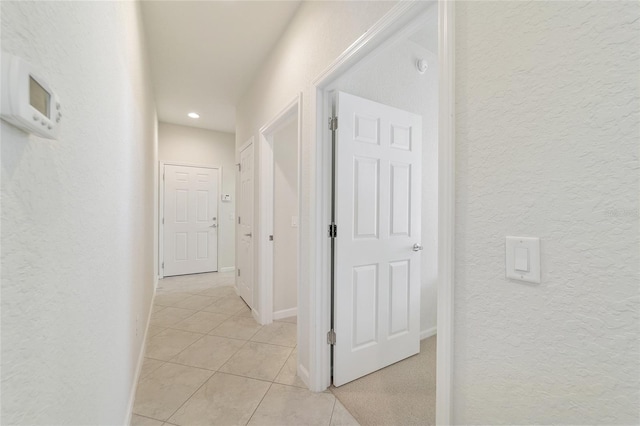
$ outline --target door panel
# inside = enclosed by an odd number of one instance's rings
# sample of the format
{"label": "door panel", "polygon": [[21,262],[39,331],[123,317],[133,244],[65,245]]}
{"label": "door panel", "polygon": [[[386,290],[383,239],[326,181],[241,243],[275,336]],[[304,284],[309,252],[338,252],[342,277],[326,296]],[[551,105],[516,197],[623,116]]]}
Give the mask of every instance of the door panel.
{"label": "door panel", "polygon": [[219,180],[219,169],[171,165],[164,165],[164,276],[169,276],[217,271],[217,211]]}
{"label": "door panel", "polygon": [[334,350],[333,380],[336,387],[419,352],[420,288],[420,254],[412,249],[415,243],[420,243],[421,116],[343,93],[339,93],[337,99],[338,123],[336,149],[336,219],[338,230],[335,246],[334,324],[336,335]]}
{"label": "door panel", "polygon": [[254,184],[253,180],[254,174],[253,144],[251,144],[240,153],[240,195],[238,201],[239,205],[238,207],[240,222],[238,226],[239,232],[238,266],[239,274],[237,278],[237,286],[239,294],[250,307],[253,307],[253,218]]}

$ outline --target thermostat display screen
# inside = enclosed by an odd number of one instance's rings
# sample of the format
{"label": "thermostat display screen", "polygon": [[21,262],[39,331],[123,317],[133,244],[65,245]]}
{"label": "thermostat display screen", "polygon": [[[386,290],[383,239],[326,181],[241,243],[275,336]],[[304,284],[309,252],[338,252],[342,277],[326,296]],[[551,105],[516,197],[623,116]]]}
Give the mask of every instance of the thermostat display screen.
{"label": "thermostat display screen", "polygon": [[49,104],[50,106],[50,95],[33,77],[29,76],[29,91],[30,105],[44,115],[50,119]]}

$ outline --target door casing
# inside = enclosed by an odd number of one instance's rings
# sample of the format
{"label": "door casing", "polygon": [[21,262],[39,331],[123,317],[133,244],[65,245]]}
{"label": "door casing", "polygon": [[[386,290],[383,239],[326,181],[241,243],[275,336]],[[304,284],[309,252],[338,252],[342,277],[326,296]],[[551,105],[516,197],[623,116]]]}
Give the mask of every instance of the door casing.
{"label": "door casing", "polygon": [[[308,232],[315,250],[301,254],[312,257],[307,277],[300,277],[309,281],[308,293],[298,297],[307,297],[309,309],[308,328],[298,337],[307,340],[302,344],[309,345],[309,389],[320,392],[330,386],[331,368],[330,350],[326,334],[331,325],[330,300],[330,240],[326,238],[327,226],[330,222],[331,178],[331,163],[330,136],[327,121],[331,115],[331,85],[367,55],[391,40],[418,15],[437,2],[400,2],[346,50],[322,73],[312,83],[310,120],[315,142],[311,147],[315,161],[314,190],[316,196],[309,213],[312,218]],[[439,109],[438,162],[439,166],[438,199],[439,228],[438,233],[438,263],[439,267],[437,329],[438,339],[437,360],[436,424],[450,424],[452,420],[451,412],[453,335],[453,314],[455,186],[454,116],[455,2],[444,0],[437,0],[438,22]]]}

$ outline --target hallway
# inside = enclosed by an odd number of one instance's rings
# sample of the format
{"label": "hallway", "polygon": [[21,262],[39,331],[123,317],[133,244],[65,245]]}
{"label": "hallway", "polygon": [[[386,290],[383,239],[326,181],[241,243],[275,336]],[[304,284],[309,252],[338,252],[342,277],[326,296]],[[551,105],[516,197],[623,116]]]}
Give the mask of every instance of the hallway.
{"label": "hallway", "polygon": [[358,425],[356,421],[330,392],[314,393],[307,390],[295,373],[296,341],[296,317],[289,318],[264,326],[257,325],[245,303],[235,294],[233,273],[211,273],[166,278],[160,281],[156,294],[146,344],[145,360],[140,375],[131,424],[135,426],[240,424],[263,425]]}

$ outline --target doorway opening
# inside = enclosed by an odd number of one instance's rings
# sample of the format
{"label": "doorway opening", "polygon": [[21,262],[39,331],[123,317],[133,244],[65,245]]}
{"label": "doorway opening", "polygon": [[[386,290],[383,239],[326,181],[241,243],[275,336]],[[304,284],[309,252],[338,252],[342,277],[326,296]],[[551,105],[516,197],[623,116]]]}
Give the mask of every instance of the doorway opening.
{"label": "doorway opening", "polygon": [[[422,317],[420,335],[423,338],[438,330],[437,356],[436,423],[450,423],[452,328],[452,315],[454,168],[452,115],[453,107],[453,3],[443,2],[420,2],[399,4],[349,48],[323,73],[313,83],[312,104],[316,107],[312,115],[315,125],[315,156],[317,199],[311,212],[317,219],[312,223],[316,252],[313,270],[318,272],[308,278],[314,282],[310,296],[311,305],[309,334],[310,358],[310,388],[319,391],[326,389],[332,382],[331,347],[327,343],[327,332],[331,326],[331,240],[325,237],[331,216],[331,132],[326,124],[333,113],[332,97],[335,91],[346,91],[361,97],[407,110],[413,110],[401,103],[407,98],[418,99],[425,94],[424,87],[399,87],[395,96],[391,89],[407,81],[407,74],[391,79],[376,71],[387,70],[389,74],[437,70],[437,82],[431,88],[433,114],[428,114],[426,121],[424,111],[415,111],[423,116],[423,120],[426,131],[436,131],[428,137],[428,148],[423,150],[424,155],[431,152],[430,163],[422,162],[424,168],[436,178],[426,183],[423,173],[423,205],[428,199],[430,212],[435,212],[436,224],[432,227],[422,225],[432,243],[429,250],[424,240],[424,256],[431,252],[428,260],[431,267],[422,269],[432,273],[429,289],[424,291],[424,275],[421,279],[423,294],[428,295],[433,307],[428,313],[434,321],[429,328]],[[382,60],[384,50],[393,54],[399,40],[409,40],[419,45],[421,28],[428,28],[430,33],[428,50],[435,55],[430,58],[412,56],[409,64]],[[378,87],[379,92],[360,92],[366,85]],[[419,20],[428,16],[429,24]],[[425,194],[424,188],[430,188],[430,192]],[[427,164],[435,166],[428,170]],[[375,69],[376,62],[381,69]]]}
{"label": "doorway opening", "polygon": [[260,129],[260,213],[259,224],[260,252],[258,285],[260,297],[259,305],[260,321],[263,325],[269,324],[274,320],[297,316],[299,272],[298,265],[299,248],[300,186],[300,134],[301,96],[299,95],[288,104],[269,122]]}
{"label": "doorway opening", "polygon": [[[335,174],[340,183],[328,196],[336,202],[337,232],[335,252],[329,247],[327,251],[337,259],[331,276],[336,284],[330,301],[334,308],[327,319],[336,326],[332,331],[338,341],[347,342],[332,347],[326,380],[338,385],[383,367],[418,352],[420,340],[436,334],[438,247],[438,35],[436,3],[424,5],[374,47],[345,70],[335,73],[319,92],[323,110],[319,115],[338,118],[332,129],[323,126],[322,139],[329,156],[337,158],[335,170],[330,163],[323,163],[322,170],[329,179]],[[337,135],[334,154],[329,143]]]}

